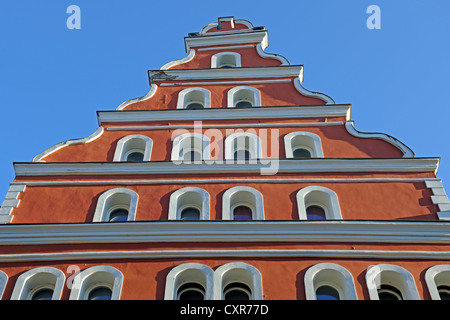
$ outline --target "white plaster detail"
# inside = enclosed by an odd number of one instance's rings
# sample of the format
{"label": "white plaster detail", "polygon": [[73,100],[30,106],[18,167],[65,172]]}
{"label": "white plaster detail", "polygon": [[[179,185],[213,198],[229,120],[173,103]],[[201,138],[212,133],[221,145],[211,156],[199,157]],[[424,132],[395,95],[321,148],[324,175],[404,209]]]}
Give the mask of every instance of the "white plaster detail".
{"label": "white plaster detail", "polygon": [[413,276],[405,269],[399,266],[388,264],[380,264],[372,266],[367,269],[365,278],[368,291],[371,300],[379,300],[378,291],[380,285],[387,284],[391,285],[398,289],[401,292],[403,300],[420,300],[416,285]]}
{"label": "white plaster detail", "polygon": [[244,49],[253,48],[256,46],[252,44],[247,44],[249,45],[238,45],[232,46],[234,45],[228,46],[224,46],[226,47],[221,46],[217,47],[206,47],[197,49],[197,51],[204,51],[221,50],[225,49],[229,50],[238,49]]}
{"label": "white plaster detail", "polygon": [[[140,242],[144,243],[161,242],[244,242],[248,241],[261,242],[267,241],[276,242],[300,242],[311,241],[315,242],[390,243],[407,243],[450,244],[450,223],[442,221],[415,222],[397,221],[347,221],[343,220],[333,221],[241,221],[237,223],[233,221],[224,220],[219,223],[212,221],[136,221],[132,223],[91,223],[22,225],[10,224],[1,226],[0,241],[3,245],[77,244],[82,243],[127,243]],[[450,251],[377,251],[380,256],[394,258],[443,259],[450,260]],[[2,261],[27,261],[27,254],[20,255],[1,255]],[[372,257],[374,251],[367,251],[361,250],[358,257]],[[357,250],[348,250],[349,255]],[[51,259],[51,254],[46,258]]]}
{"label": "white plaster detail", "polygon": [[177,109],[187,109],[190,103],[197,103],[201,104],[205,108],[211,108],[211,94],[209,90],[203,88],[195,87],[193,88],[188,88],[180,91],[178,95],[177,105]]}
{"label": "white plaster detail", "polygon": [[0,270],[0,298],[1,300],[3,295],[8,279],[8,278],[7,274]]}
{"label": "white plaster detail", "polygon": [[249,207],[252,211],[252,220],[264,220],[264,211],[263,198],[262,194],[258,191],[250,187],[244,186],[238,186],[227,189],[223,195],[222,204],[222,220],[233,220],[233,209],[241,205]]}
{"label": "white plaster detail", "polygon": [[120,139],[117,143],[113,159],[116,162],[127,161],[127,156],[132,152],[139,152],[143,154],[143,161],[150,161],[151,157],[152,145],[152,139],[146,136],[140,135],[129,135]]}
{"label": "white plaster detail", "polygon": [[148,73],[152,84],[154,80],[164,81],[168,80],[175,81],[184,81],[207,80],[221,80],[228,79],[232,80],[241,79],[262,79],[285,78],[295,78],[294,83],[303,72],[303,65],[284,65],[282,66],[250,67],[232,68],[218,68],[196,69],[188,69],[158,70],[150,70]]}
{"label": "white plaster detail", "polygon": [[130,189],[122,188],[115,188],[106,191],[100,195],[98,199],[96,209],[94,215],[93,222],[105,222],[109,221],[109,217],[112,212],[116,209],[126,209],[128,212],[128,216],[127,221],[134,221],[136,213],[138,200],[138,194]]}
{"label": "white plaster detail", "polygon": [[112,291],[111,300],[119,300],[122,288],[123,280],[123,274],[116,268],[109,266],[95,266],[84,270],[77,274],[74,279],[72,289],[70,295],[69,300],[87,300],[89,293],[94,289],[100,286],[104,286],[109,288]]}
{"label": "white plaster detail", "polygon": [[285,148],[286,158],[294,158],[293,154],[295,150],[299,148],[303,148],[307,150],[311,153],[312,158],[324,158],[320,137],[318,135],[308,132],[300,131],[292,132],[284,136],[284,140]]}
{"label": "white plaster detail", "polygon": [[432,300],[442,300],[438,291],[438,286],[442,285],[450,287],[450,265],[437,265],[429,268],[425,273],[425,281]]}
{"label": "white plaster detail", "polygon": [[168,220],[180,220],[182,210],[188,207],[192,207],[197,208],[200,212],[200,220],[209,220],[210,206],[210,197],[208,192],[200,188],[196,187],[185,187],[175,191],[170,195],[169,205]]}
{"label": "white plaster detail", "polygon": [[200,284],[205,288],[204,300],[213,300],[213,277],[214,271],[209,267],[205,265],[197,263],[185,263],[175,267],[170,271],[166,277],[165,291],[164,296],[164,300],[179,300],[179,296],[178,290],[183,284],[192,282]]}
{"label": "white plaster detail", "polygon": [[307,220],[307,210],[308,206],[312,205],[316,205],[322,207],[325,212],[327,220],[341,220],[342,218],[338,198],[335,192],[327,188],[319,186],[309,186],[299,190],[296,195],[298,211],[300,220]]}
{"label": "white plaster detail", "polygon": [[181,59],[175,60],[167,63],[159,69],[162,70],[167,70],[174,66],[178,65],[183,64],[190,61],[194,58],[195,54],[196,51],[194,49],[190,49],[189,52],[189,54],[185,57]]}
{"label": "white plaster detail", "polygon": [[26,188],[26,184],[10,184],[10,187],[0,208],[0,224],[6,224],[11,222],[13,218],[12,211],[19,206],[20,202],[19,196],[21,192],[24,192]]}
{"label": "white plaster detail", "polygon": [[425,183],[427,188],[431,189],[433,194],[431,197],[432,203],[438,206],[439,210],[437,213],[439,220],[450,220],[450,202],[447,196],[441,180],[439,179],[432,181],[426,181]]}
{"label": "white plaster detail", "polygon": [[85,144],[95,140],[100,137],[103,133],[104,132],[104,128],[100,126],[95,132],[87,137],[79,139],[73,139],[61,142],[51,147],[40,153],[33,158],[32,162],[44,162],[46,161],[41,159],[56,151],[66,146],[76,144]]}
{"label": "white plaster detail", "polygon": [[274,59],[279,61],[282,63],[279,65],[283,66],[286,65],[290,65],[289,61],[284,57],[280,55],[276,54],[273,54],[264,52],[264,50],[261,44],[257,44],[256,47],[257,52],[262,58],[269,59]]}
{"label": "white plaster detail", "polygon": [[[88,175],[92,174],[99,175],[129,175],[152,174],[175,174],[180,173],[187,174],[228,173],[259,173],[270,166],[260,161],[250,161],[246,162],[215,160],[205,166],[193,166],[189,163],[175,162],[152,162],[134,163],[128,162],[117,163],[113,162],[79,163],[14,163],[16,176],[59,175]],[[316,159],[277,159],[279,165],[278,172],[293,172],[297,173],[304,172],[435,172],[439,162],[439,158],[408,158],[390,159],[372,158],[350,159],[314,158]],[[210,154],[205,150],[203,155]]]}
{"label": "white plaster detail", "polygon": [[130,99],[124,102],[117,107],[116,110],[122,110],[131,104],[138,102],[144,101],[150,99],[156,93],[157,89],[158,88],[156,84],[151,84],[151,86],[148,92],[143,96],[138,98]]}
{"label": "white plaster detail", "polygon": [[316,300],[316,290],[322,285],[329,285],[338,291],[340,300],[357,300],[357,296],[354,283],[353,277],[349,271],[342,266],[332,263],[319,263],[307,269],[304,278],[306,300]]}
{"label": "white plaster detail", "polygon": [[382,133],[364,133],[356,130],[354,126],[354,121],[348,121],[345,123],[345,127],[350,134],[356,137],[361,138],[379,139],[390,143],[402,151],[404,155],[402,156],[405,158],[410,158],[414,157],[414,154],[412,150],[400,141],[386,134]]}
{"label": "white plaster detail", "polygon": [[257,107],[261,106],[261,95],[259,90],[253,87],[247,86],[238,86],[228,90],[227,97],[227,108],[235,108],[237,103],[244,101],[251,103],[252,107]]}
{"label": "white plaster detail", "polygon": [[185,42],[186,52],[194,48],[205,47],[210,47],[226,45],[234,45],[256,43],[261,43],[262,47],[265,48],[268,46],[268,34],[266,30],[260,30],[251,32],[238,30],[242,32],[224,32],[220,34],[216,32],[209,34],[201,35],[203,36],[187,37],[185,38]]}
{"label": "white plaster detail", "polygon": [[11,296],[11,300],[31,300],[33,295],[40,289],[49,289],[53,290],[52,300],[60,300],[65,282],[65,277],[64,272],[53,267],[39,267],[27,271],[21,274],[17,279],[13,292]]}
{"label": "white plaster detail", "polygon": [[204,120],[219,119],[223,120],[228,119],[232,120],[237,119],[296,119],[320,117],[344,117],[349,118],[351,109],[350,105],[332,105],[328,106],[300,106],[278,107],[250,108],[214,108],[195,110],[196,111],[180,109],[175,112],[171,110],[148,110],[136,112],[137,111],[98,111],[98,119],[100,123],[145,122],[191,120],[199,121]]}
{"label": "white plaster detail", "polygon": [[[437,251],[389,250],[344,250],[298,249],[253,249],[247,250],[242,250],[134,250],[128,251],[122,250],[84,251],[80,251],[49,253],[44,254],[40,253],[0,254],[0,262],[4,263],[15,262],[27,263],[31,262],[50,261],[80,261],[105,259],[183,259],[204,258],[208,259],[217,258],[233,258],[237,259],[260,258],[277,258],[300,259],[311,258],[334,259],[386,259],[397,261],[400,259],[410,259],[427,261],[434,260],[450,260],[450,252]],[[249,241],[248,237],[241,239],[244,242]],[[308,242],[312,239],[304,239],[303,242]],[[266,239],[259,241],[264,242],[271,241]],[[209,234],[204,236],[209,239]],[[165,241],[173,241],[171,238]],[[290,242],[290,239],[284,240]],[[141,242],[138,238],[137,242]]]}
{"label": "white plaster detail", "polygon": [[303,70],[302,68],[302,75],[297,78],[293,81],[295,87],[300,94],[304,95],[304,96],[317,98],[322,100],[328,104],[335,104],[335,101],[330,97],[329,96],[322,93],[309,91],[303,87],[301,77],[302,79]]}
{"label": "white plaster detail", "polygon": [[215,54],[211,57],[211,68],[221,68],[225,66],[230,67],[241,67],[241,56],[239,53],[226,51],[227,52],[222,52]]}
{"label": "white plaster detail", "polygon": [[263,296],[261,274],[258,269],[248,264],[241,262],[231,262],[217,268],[214,273],[214,295],[213,293],[214,300],[224,300],[224,290],[227,285],[234,282],[243,283],[248,286],[251,290],[250,300],[262,300]]}

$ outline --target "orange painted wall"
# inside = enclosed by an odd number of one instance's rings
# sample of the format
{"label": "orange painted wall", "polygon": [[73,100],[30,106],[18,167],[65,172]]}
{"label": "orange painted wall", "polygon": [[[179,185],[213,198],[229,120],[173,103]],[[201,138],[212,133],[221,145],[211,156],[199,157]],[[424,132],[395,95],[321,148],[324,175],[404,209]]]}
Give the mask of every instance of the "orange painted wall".
{"label": "orange painted wall", "polygon": [[[264,204],[265,220],[298,220],[296,194],[301,188],[313,185],[318,185],[331,189],[337,194],[343,219],[348,220],[387,220],[391,219],[412,220],[437,220],[437,207],[431,203],[431,191],[425,187],[425,183],[394,183],[322,183],[316,184],[294,183],[273,183],[261,184],[257,183],[181,184],[142,185],[126,186],[139,194],[136,217],[137,221],[154,220],[166,220],[168,216],[168,207],[170,195],[174,191],[187,186],[195,186],[206,190],[210,195],[210,220],[221,220],[222,204],[222,196],[227,189],[239,185],[250,186],[263,194]],[[96,208],[98,197],[104,192],[112,188],[124,186],[111,184],[107,186],[30,186],[20,195],[21,201],[19,207],[13,210],[13,223],[60,223],[91,222]]]}
{"label": "orange painted wall", "polygon": [[[324,101],[317,98],[304,96],[296,90],[293,83],[269,83],[241,84],[237,83],[233,85],[228,84],[206,85],[203,84],[186,86],[187,85],[160,86],[161,81],[154,81],[158,87],[154,95],[150,98],[143,101],[131,103],[122,110],[157,110],[176,109],[178,98],[178,93],[186,88],[199,87],[209,90],[211,94],[211,108],[227,108],[227,92],[232,88],[243,85],[250,86],[260,90],[261,96],[261,106],[286,106],[309,105],[325,105]],[[200,81],[164,81],[165,84],[169,83],[188,82],[195,83]],[[243,80],[253,80],[251,79],[239,79],[239,81]],[[211,79],[207,82],[213,82]]]}
{"label": "orange painted wall", "polygon": [[[291,132],[302,131],[314,133],[320,137],[325,158],[400,158],[404,155],[397,147],[385,141],[377,139],[358,138],[350,135],[343,125],[337,126],[311,127],[262,128],[243,128],[243,132],[254,132],[263,137],[260,133],[265,131],[270,148],[265,148],[266,144],[262,140],[263,150],[270,150],[264,154],[271,158],[285,158],[284,136]],[[170,161],[172,145],[172,137],[177,136],[184,131],[166,130],[148,130],[110,131],[106,130],[103,134],[95,140],[85,144],[73,144],[60,149],[50,154],[43,159],[47,162],[103,162],[112,161],[117,143],[121,138],[130,135],[139,134],[150,137],[153,142],[153,148],[151,156],[151,161]],[[272,154],[270,141],[278,141],[278,154]],[[216,129],[225,137],[236,129]],[[213,130],[203,129],[202,133],[208,136],[208,132],[214,134]],[[222,140],[217,142],[223,151],[224,144]],[[273,135],[279,135],[278,139],[271,140]],[[202,125],[208,125],[208,121],[203,121]],[[214,159],[224,159],[218,155]],[[190,129],[189,132],[201,132]],[[281,120],[276,122],[283,123]]]}
{"label": "orange painted wall", "polygon": [[[68,267],[72,265],[79,266],[81,270],[98,265],[107,265],[115,267],[124,274],[124,279],[121,296],[121,300],[143,299],[152,300],[164,298],[166,277],[172,268],[183,263],[194,262],[204,264],[214,269],[229,262],[240,261],[250,264],[259,270],[262,276],[263,300],[305,300],[304,285],[304,274],[308,268],[318,263],[329,262],[335,263],[347,269],[353,276],[358,299],[369,299],[365,278],[365,274],[368,267],[381,263],[393,264],[405,268],[413,275],[421,299],[430,299],[424,276],[425,271],[430,267],[439,264],[444,264],[448,261],[427,261],[413,260],[409,261],[401,260],[370,260],[364,259],[360,260],[346,259],[281,259],[241,259],[237,260],[221,259],[189,259],[185,260],[169,259],[144,259],[129,261],[112,260],[108,261],[90,261],[84,264],[77,261],[69,261],[62,263],[54,263],[50,265],[59,269],[66,273],[66,280],[74,273],[67,273]],[[8,275],[9,279],[2,300],[9,300],[18,276],[22,273],[36,267],[49,266],[49,264],[41,263],[28,263],[26,267],[14,263],[0,264],[0,269]],[[65,285],[62,300],[69,299],[70,291]]]}

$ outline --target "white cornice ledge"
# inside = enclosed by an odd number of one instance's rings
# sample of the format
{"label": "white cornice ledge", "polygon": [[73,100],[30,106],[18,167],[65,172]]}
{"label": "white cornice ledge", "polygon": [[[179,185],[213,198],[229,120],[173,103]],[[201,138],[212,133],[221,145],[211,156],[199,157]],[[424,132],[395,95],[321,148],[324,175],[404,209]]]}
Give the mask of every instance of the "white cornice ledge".
{"label": "white cornice ledge", "polygon": [[201,69],[185,69],[163,70],[149,70],[148,73],[151,84],[154,81],[182,81],[187,80],[191,81],[196,80],[209,80],[232,79],[240,79],[249,78],[253,79],[258,78],[297,78],[302,75],[303,65],[284,65],[282,66],[258,67],[221,68]]}
{"label": "white cornice ledge", "polygon": [[47,224],[16,225],[12,224],[0,226],[0,240],[3,245],[79,244],[86,243],[132,243],[155,242],[322,242],[418,243],[435,244],[450,244],[450,222],[440,222],[378,221],[342,221],[253,221],[249,222],[209,221],[194,222],[186,221],[157,221],[114,223]]}
{"label": "white cornice ledge", "polygon": [[244,31],[242,32],[236,32],[225,34],[206,33],[198,36],[190,37],[185,37],[185,48],[188,53],[191,48],[206,47],[211,47],[225,45],[250,44],[248,43],[261,43],[263,49],[268,46],[268,34],[267,30],[255,31]]}
{"label": "white cornice ledge", "polygon": [[228,108],[210,108],[194,110],[181,109],[159,110],[133,110],[111,111],[98,111],[97,114],[99,124],[107,123],[136,122],[164,121],[203,120],[219,119],[223,120],[228,119],[232,120],[237,119],[295,119],[317,117],[345,117],[348,121],[351,116],[351,105],[319,105],[315,106],[297,106],[275,107]]}
{"label": "white cornice ledge", "polygon": [[314,159],[261,159],[252,163],[236,163],[232,160],[205,160],[199,163],[183,163],[179,161],[155,161],[135,163],[123,162],[64,163],[14,163],[16,176],[92,175],[130,175],[153,174],[169,174],[173,175],[182,174],[193,174],[197,175],[212,174],[248,173],[253,174],[295,173],[318,172],[432,172],[436,173],[440,158],[410,158],[388,159],[373,159],[369,158],[357,159],[344,159],[316,158]]}

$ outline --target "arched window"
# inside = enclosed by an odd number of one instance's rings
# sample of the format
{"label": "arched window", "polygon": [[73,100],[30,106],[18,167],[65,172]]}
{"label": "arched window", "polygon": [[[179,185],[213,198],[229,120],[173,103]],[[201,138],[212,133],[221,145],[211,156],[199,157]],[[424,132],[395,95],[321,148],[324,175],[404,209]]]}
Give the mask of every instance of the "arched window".
{"label": "arched window", "polygon": [[10,300],[60,300],[65,281],[65,275],[61,270],[51,267],[40,267],[38,268],[32,269],[20,275],[17,280]]}
{"label": "arched window", "polygon": [[426,271],[425,276],[425,280],[432,300],[450,300],[450,265],[438,265],[431,267]]}
{"label": "arched window", "polygon": [[224,68],[241,67],[241,55],[235,52],[222,52],[216,54],[211,57],[211,68]]}
{"label": "arched window", "polygon": [[318,135],[308,132],[293,132],[284,136],[284,140],[285,148],[286,158],[293,158],[297,159],[306,158],[324,158],[320,138]]}
{"label": "arched window", "polygon": [[150,161],[151,152],[152,148],[152,140],[148,137],[141,135],[130,135],[120,139],[117,144],[114,156],[113,161],[131,162]]}
{"label": "arched window", "polygon": [[304,280],[305,282],[305,292],[307,300],[356,300],[357,298],[353,278],[349,271],[341,266],[331,263],[320,263],[309,268],[305,274]]}
{"label": "arched window", "polygon": [[214,273],[214,300],[262,300],[262,284],[260,272],[254,267],[245,263],[239,262],[233,262],[220,266]]}
{"label": "arched window", "polygon": [[238,132],[230,135],[226,137],[225,142],[225,159],[237,161],[238,163],[247,161],[252,160],[260,159],[262,156],[261,143],[260,138],[256,135],[252,133],[246,132]]}
{"label": "arched window", "polygon": [[165,296],[164,300],[211,300],[213,292],[213,270],[207,266],[196,263],[185,263],[174,268],[169,272],[166,278]]}
{"label": "arched window", "polygon": [[414,279],[410,273],[402,267],[386,264],[380,264],[369,267],[366,273],[366,282],[369,294],[371,300],[420,300]]}
{"label": "arched window", "polygon": [[225,220],[264,220],[263,198],[260,192],[252,188],[243,186],[239,186],[228,189],[223,196],[222,219]]}
{"label": "arched window", "polygon": [[241,86],[230,89],[227,94],[227,101],[228,99],[227,106],[230,108],[239,108],[250,107],[261,106],[261,102],[260,91],[255,88],[247,86]]}
{"label": "arched window", "polygon": [[210,154],[209,139],[205,136],[201,134],[197,133],[186,133],[176,137],[173,141],[173,145],[171,157],[171,161],[182,161],[185,163],[193,163],[204,160],[209,160]]}
{"label": "arched window", "polygon": [[210,198],[208,192],[200,188],[194,187],[186,187],[176,191],[171,194],[169,203],[169,207],[168,220],[209,220]]}
{"label": "arched window", "polygon": [[99,197],[94,215],[93,222],[109,222],[134,221],[136,213],[138,198],[138,194],[131,190],[124,188],[114,188],[116,189],[111,189],[105,192]]}
{"label": "arched window", "polygon": [[72,288],[69,299],[72,300],[118,300],[120,297],[123,280],[123,274],[115,268],[110,266],[96,266],[83,270],[74,277]]}
{"label": "arched window", "polygon": [[337,195],[331,190],[320,186],[311,186],[301,189],[297,194],[297,203],[300,220],[319,220],[342,219]]}
{"label": "arched window", "polygon": [[194,87],[196,88],[188,88],[183,90],[179,92],[178,97],[177,105],[177,109],[198,109],[209,108],[211,107],[210,102],[210,93],[207,89]]}

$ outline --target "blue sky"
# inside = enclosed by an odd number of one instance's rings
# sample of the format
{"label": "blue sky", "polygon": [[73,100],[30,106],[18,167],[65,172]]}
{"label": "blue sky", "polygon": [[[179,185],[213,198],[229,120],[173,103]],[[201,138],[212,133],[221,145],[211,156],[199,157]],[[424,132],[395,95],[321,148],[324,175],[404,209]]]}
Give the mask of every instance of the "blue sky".
{"label": "blue sky", "polygon": [[[450,152],[449,135],[450,103],[447,95],[450,90],[449,34],[450,30],[450,0],[389,0],[241,1],[217,1],[75,0],[68,1],[32,0],[2,0],[0,6],[0,178],[0,204],[14,176],[13,162],[29,162],[36,155],[51,146],[65,140],[85,137],[96,131],[97,125],[96,110],[113,110],[124,101],[144,95],[149,89],[147,70],[158,69],[169,61],[185,57],[184,37],[223,16],[230,16],[251,21],[256,26],[265,26],[269,32],[269,46],[265,51],[283,55],[293,64],[305,65],[303,86],[308,89],[328,94],[338,103],[352,103],[352,116],[357,130],[365,132],[382,132],[393,136],[408,145],[418,157],[442,157],[437,177],[443,179],[444,186],[450,191]],[[370,30],[366,27],[367,7],[376,4],[381,10],[381,30]],[[67,9],[72,4],[81,8],[81,30],[70,30],[66,27]]]}

